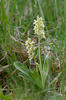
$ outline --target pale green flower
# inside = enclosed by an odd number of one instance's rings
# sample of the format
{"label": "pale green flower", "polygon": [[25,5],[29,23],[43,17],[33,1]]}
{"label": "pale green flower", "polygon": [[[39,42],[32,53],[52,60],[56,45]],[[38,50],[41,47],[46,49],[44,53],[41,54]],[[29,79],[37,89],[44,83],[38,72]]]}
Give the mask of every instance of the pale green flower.
{"label": "pale green flower", "polygon": [[42,38],[45,38],[45,34],[44,29],[45,26],[44,26],[42,17],[37,16],[37,20],[34,20],[34,26],[35,24],[34,29],[35,34],[36,34]]}
{"label": "pale green flower", "polygon": [[32,39],[30,38],[28,38],[25,44],[26,46],[27,51],[30,62],[33,58],[34,56],[35,47],[34,46],[34,42],[30,40]]}

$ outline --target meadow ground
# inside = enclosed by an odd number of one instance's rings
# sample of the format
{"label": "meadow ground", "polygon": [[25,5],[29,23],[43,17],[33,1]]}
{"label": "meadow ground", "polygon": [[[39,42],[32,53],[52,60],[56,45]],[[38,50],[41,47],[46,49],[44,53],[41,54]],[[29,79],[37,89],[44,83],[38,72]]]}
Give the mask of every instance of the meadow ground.
{"label": "meadow ground", "polygon": [[65,56],[66,52],[66,29],[65,31],[66,22],[65,18],[66,12],[65,8],[66,0],[0,0],[0,100],[66,100],[66,61]]}

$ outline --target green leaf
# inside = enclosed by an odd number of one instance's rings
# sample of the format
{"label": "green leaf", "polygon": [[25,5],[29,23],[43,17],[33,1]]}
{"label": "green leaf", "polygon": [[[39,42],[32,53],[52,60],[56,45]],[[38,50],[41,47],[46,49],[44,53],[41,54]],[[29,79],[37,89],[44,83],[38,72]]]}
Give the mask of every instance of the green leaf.
{"label": "green leaf", "polygon": [[42,88],[42,83],[41,78],[38,72],[37,71],[33,71],[31,74],[32,79],[34,80],[34,84],[35,84],[40,88]]}
{"label": "green leaf", "polygon": [[28,71],[28,70],[27,66],[26,66],[19,62],[14,62],[14,65],[16,68],[17,69],[24,74],[28,76],[29,76]]}
{"label": "green leaf", "polygon": [[31,69],[28,69],[27,66],[24,65],[19,62],[14,62],[14,65],[16,68],[17,69],[20,71],[19,76],[23,77],[24,79],[29,81],[33,83],[33,84],[39,86],[37,87],[42,88],[42,85],[41,78],[38,72]]}
{"label": "green leaf", "polygon": [[28,76],[23,73],[19,72],[21,73],[18,73],[19,76],[23,78],[24,78],[24,80],[28,81],[32,81],[32,77]]}
{"label": "green leaf", "polygon": [[48,54],[45,58],[43,67],[43,71],[47,77],[48,74],[49,68],[48,58]]}
{"label": "green leaf", "polygon": [[51,84],[52,86],[54,82],[61,76],[62,72],[60,72],[51,82],[49,85],[50,88]]}
{"label": "green leaf", "polygon": [[48,54],[45,58],[43,67],[42,76],[42,81],[43,87],[44,89],[46,79],[48,74],[49,69],[48,58]]}

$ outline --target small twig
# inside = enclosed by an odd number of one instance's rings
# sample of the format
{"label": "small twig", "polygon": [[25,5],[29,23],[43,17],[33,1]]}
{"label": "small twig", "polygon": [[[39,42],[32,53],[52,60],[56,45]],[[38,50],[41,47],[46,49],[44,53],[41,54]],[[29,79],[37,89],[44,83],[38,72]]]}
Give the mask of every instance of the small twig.
{"label": "small twig", "polygon": [[6,58],[6,53],[2,59],[0,59],[0,62]]}
{"label": "small twig", "polygon": [[9,65],[5,65],[5,66],[0,65],[1,69],[0,67],[0,72],[1,72],[9,67]]}
{"label": "small twig", "polygon": [[10,35],[12,39],[16,42],[19,42],[23,47],[24,44],[13,36],[11,35]]}

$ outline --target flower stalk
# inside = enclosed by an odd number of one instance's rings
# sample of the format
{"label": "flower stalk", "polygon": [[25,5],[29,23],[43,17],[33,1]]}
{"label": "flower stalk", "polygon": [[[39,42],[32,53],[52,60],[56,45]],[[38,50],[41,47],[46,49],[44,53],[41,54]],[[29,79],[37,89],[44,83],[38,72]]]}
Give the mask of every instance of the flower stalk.
{"label": "flower stalk", "polygon": [[40,68],[40,73],[42,73],[42,66],[41,55],[40,44],[40,37],[38,37],[38,46],[39,56]]}

